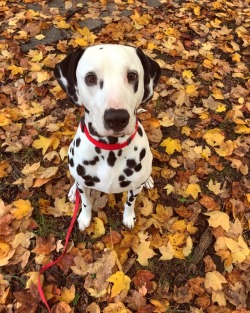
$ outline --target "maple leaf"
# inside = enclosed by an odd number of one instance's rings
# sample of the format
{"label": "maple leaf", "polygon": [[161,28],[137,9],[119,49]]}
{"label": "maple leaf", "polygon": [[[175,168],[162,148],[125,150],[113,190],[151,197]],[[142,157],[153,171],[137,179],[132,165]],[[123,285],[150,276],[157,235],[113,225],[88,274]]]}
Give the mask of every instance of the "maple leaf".
{"label": "maple leaf", "polygon": [[115,303],[109,303],[108,306],[103,309],[103,313],[132,313],[132,311],[131,311],[125,307],[123,303],[119,302]]}
{"label": "maple leaf", "polygon": [[246,259],[250,252],[249,248],[244,239],[242,235],[240,235],[237,241],[231,238],[228,238],[224,237],[225,244],[231,252],[233,260],[232,259],[233,263],[242,262]]}
{"label": "maple leaf", "polygon": [[209,130],[204,133],[203,137],[207,143],[211,146],[220,146],[224,140],[225,136],[222,130],[218,128],[214,128]]}
{"label": "maple leaf", "polygon": [[75,297],[75,285],[74,287],[73,283],[69,289],[65,287],[62,288],[60,297],[58,299],[63,302],[69,303],[72,302]]}
{"label": "maple leaf", "polygon": [[203,213],[208,216],[209,216],[209,220],[208,221],[209,225],[215,228],[219,226],[220,226],[226,231],[228,231],[230,226],[229,219],[229,217],[227,213],[219,211],[211,211],[213,212]]}
{"label": "maple leaf", "polygon": [[227,281],[223,275],[217,271],[212,271],[214,272],[210,272],[206,273],[205,278],[205,282],[204,282],[206,290],[207,289],[211,288],[214,291],[221,291],[223,288],[222,284],[226,284],[227,282]]}
{"label": "maple leaf", "polygon": [[113,283],[113,285],[111,289],[111,293],[110,297],[112,298],[118,295],[123,291],[125,290],[127,293],[130,288],[130,283],[131,281],[129,277],[125,275],[122,271],[117,271],[117,272],[108,278],[107,281]]}
{"label": "maple leaf", "polygon": [[148,236],[147,234],[143,234],[141,231],[139,234],[141,241],[137,248],[136,246],[134,249],[134,252],[137,253],[138,257],[137,260],[140,264],[144,266],[148,266],[148,260],[157,254],[150,248],[150,241],[146,241],[146,240]]}
{"label": "maple leaf", "polygon": [[50,138],[47,138],[43,136],[39,135],[39,139],[35,140],[32,145],[35,149],[42,149],[42,154],[44,155],[48,149],[50,147],[51,147],[55,150],[58,146],[60,142],[60,140],[56,137],[52,135]]}
{"label": "maple leaf", "polygon": [[170,260],[174,257],[174,253],[175,251],[173,245],[169,242],[168,242],[167,246],[161,246],[159,249],[159,250],[162,255],[159,260],[166,261],[166,260]]}
{"label": "maple leaf", "polygon": [[26,200],[20,199],[15,201],[14,200],[13,205],[17,208],[13,210],[13,216],[18,220],[22,219],[24,217],[29,217],[31,214],[33,210],[33,209],[29,200]]}
{"label": "maple leaf", "polygon": [[181,144],[179,139],[173,139],[169,137],[167,139],[163,140],[161,144],[159,145],[164,147],[166,148],[166,152],[171,155],[172,154],[176,151],[181,152],[182,148]]}
{"label": "maple leaf", "polygon": [[10,165],[9,165],[8,161],[4,160],[2,161],[0,161],[0,178],[7,177],[9,175],[6,171],[6,169],[8,169]]}
{"label": "maple leaf", "polygon": [[191,195],[194,199],[197,199],[199,193],[201,193],[201,190],[199,185],[195,183],[191,183],[193,184],[189,184],[186,190],[187,195]]}
{"label": "maple leaf", "polygon": [[21,305],[17,310],[14,311],[17,313],[24,313],[28,312],[31,313],[35,313],[37,309],[40,299],[37,287],[33,284],[31,284],[30,289],[31,290],[26,290],[22,291],[14,292],[14,296],[16,299]]}

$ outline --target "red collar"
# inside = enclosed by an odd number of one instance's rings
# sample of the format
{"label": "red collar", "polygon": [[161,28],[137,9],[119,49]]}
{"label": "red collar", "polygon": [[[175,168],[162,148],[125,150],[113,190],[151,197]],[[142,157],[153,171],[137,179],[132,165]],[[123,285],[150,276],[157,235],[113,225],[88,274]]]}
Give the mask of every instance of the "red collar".
{"label": "red collar", "polygon": [[109,150],[118,150],[123,148],[129,145],[130,143],[134,138],[137,132],[138,128],[138,121],[137,119],[134,133],[124,142],[120,143],[110,144],[101,142],[93,138],[90,134],[85,124],[83,126],[81,122],[81,126],[86,136],[89,140],[91,142],[96,146],[100,148],[100,149]]}

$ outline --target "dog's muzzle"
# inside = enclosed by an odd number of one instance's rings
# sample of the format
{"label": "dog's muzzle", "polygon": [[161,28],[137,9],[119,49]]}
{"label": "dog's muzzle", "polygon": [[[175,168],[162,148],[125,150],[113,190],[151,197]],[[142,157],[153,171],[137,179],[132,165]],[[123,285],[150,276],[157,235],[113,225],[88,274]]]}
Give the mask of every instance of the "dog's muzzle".
{"label": "dog's muzzle", "polygon": [[110,129],[116,132],[120,132],[128,125],[130,117],[129,113],[126,110],[122,109],[109,109],[105,111],[104,116],[104,123],[106,128],[109,129]]}

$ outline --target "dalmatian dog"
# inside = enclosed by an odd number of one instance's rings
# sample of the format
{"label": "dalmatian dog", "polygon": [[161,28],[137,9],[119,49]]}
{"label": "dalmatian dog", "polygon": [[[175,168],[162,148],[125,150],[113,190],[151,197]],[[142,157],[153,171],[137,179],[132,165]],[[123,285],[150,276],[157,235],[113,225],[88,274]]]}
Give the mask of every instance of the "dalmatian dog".
{"label": "dalmatian dog", "polygon": [[112,44],[90,46],[84,50],[78,49],[70,54],[55,67],[54,74],[61,87],[67,94],[69,99],[77,105],[85,107],[85,112],[74,138],[69,148],[69,170],[75,181],[69,192],[69,199],[74,202],[77,188],[81,197],[82,209],[78,217],[78,223],[81,231],[88,227],[91,221],[91,210],[92,206],[91,189],[95,189],[105,193],[119,193],[128,190],[123,216],[123,224],[129,228],[134,228],[135,216],[134,207],[136,197],[143,187],[153,188],[154,184],[151,177],[152,163],[152,156],[147,137],[143,128],[137,117],[137,107],[152,98],[154,89],[160,77],[160,67],[156,62],[144,54],[141,49],[127,46]]}

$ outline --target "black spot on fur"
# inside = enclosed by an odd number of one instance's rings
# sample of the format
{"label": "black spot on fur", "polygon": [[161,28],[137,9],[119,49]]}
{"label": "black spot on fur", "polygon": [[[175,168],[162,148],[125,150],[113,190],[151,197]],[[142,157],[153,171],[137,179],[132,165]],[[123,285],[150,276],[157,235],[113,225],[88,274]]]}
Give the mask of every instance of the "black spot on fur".
{"label": "black spot on fur", "polygon": [[134,148],[134,151],[137,151],[138,149],[138,147],[136,145]]}
{"label": "black spot on fur", "polygon": [[124,181],[125,180],[125,176],[124,175],[120,175],[118,179],[120,180],[118,181]]}
{"label": "black spot on fur", "polygon": [[77,190],[78,188],[79,193],[83,194],[85,192],[80,188],[78,186]]}
{"label": "black spot on fur", "polygon": [[86,173],[86,171],[83,165],[79,164],[78,163],[77,167],[76,171],[77,169],[77,174],[83,178]]}
{"label": "black spot on fur", "polygon": [[146,154],[146,150],[147,149],[143,148],[140,153],[140,160],[141,162],[143,158],[144,158]]}
{"label": "black spot on fur", "polygon": [[142,165],[140,163],[138,164],[134,167],[134,169],[137,173],[138,172],[142,169]]}
{"label": "black spot on fur", "polygon": [[142,138],[143,136],[143,132],[140,126],[138,128],[138,133]]}
{"label": "black spot on fur", "polygon": [[122,154],[122,150],[121,148],[118,152],[117,156],[118,155],[119,158]]}
{"label": "black spot on fur", "polygon": [[129,168],[124,169],[123,171],[126,175],[127,176],[131,176],[133,174],[133,170]]}
{"label": "black spot on fur", "polygon": [[101,89],[103,89],[103,84],[104,84],[103,80],[100,80],[99,84]]}
{"label": "black spot on fur", "polygon": [[114,152],[112,151],[110,151],[109,154],[107,161],[108,165],[112,167],[113,167],[115,163],[117,158]]}
{"label": "black spot on fur", "polygon": [[126,163],[128,168],[134,168],[136,165],[136,161],[133,159],[128,159]]}
{"label": "black spot on fur", "polygon": [[123,188],[124,188],[130,185],[131,181],[123,181],[121,182],[120,183],[120,187]]}
{"label": "black spot on fur", "polygon": [[100,154],[101,153],[101,149],[99,147],[95,147],[95,149],[96,153]]}
{"label": "black spot on fur", "polygon": [[80,138],[77,138],[75,142],[76,142],[76,147],[79,147],[81,140]]}
{"label": "black spot on fur", "polygon": [[84,182],[86,186],[91,187],[93,187],[95,184],[96,183],[100,182],[100,179],[96,176],[85,175],[83,178],[84,178],[85,182]]}
{"label": "black spot on fur", "polygon": [[91,160],[87,161],[86,159],[83,163],[85,165],[90,165],[94,166],[99,160],[99,157],[97,156],[95,156],[95,158]]}
{"label": "black spot on fur", "polygon": [[88,123],[88,127],[89,133],[93,136],[95,136],[99,137],[99,135],[94,128],[91,122]]}
{"label": "black spot on fur", "polygon": [[69,163],[71,167],[74,167],[74,162],[73,158],[70,158]]}
{"label": "black spot on fur", "polygon": [[135,197],[132,191],[130,191],[130,195],[128,201],[130,202],[134,202],[132,201],[136,198]]}
{"label": "black spot on fur", "polygon": [[72,148],[71,152],[74,157],[74,148]]}

